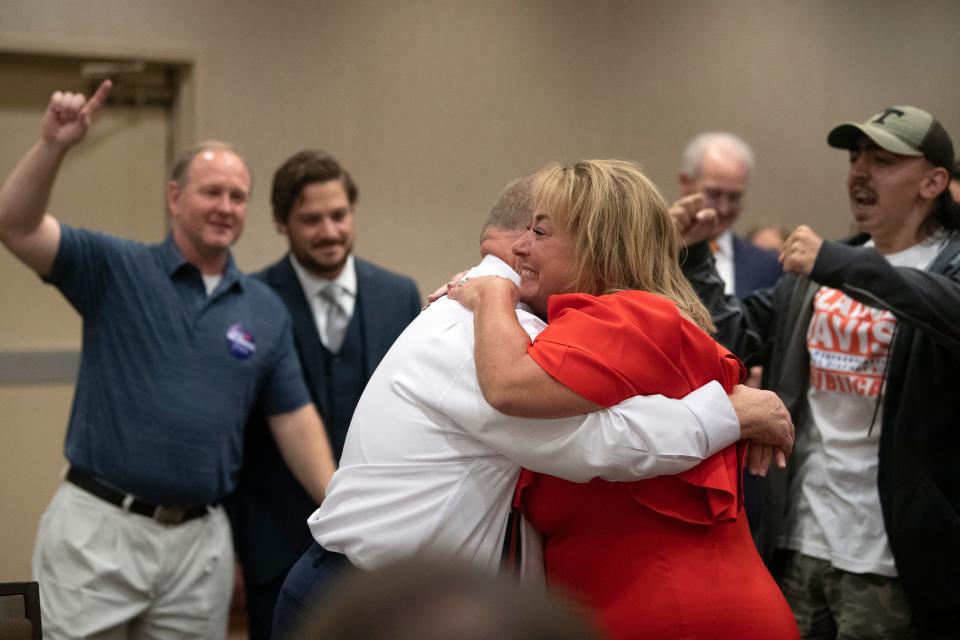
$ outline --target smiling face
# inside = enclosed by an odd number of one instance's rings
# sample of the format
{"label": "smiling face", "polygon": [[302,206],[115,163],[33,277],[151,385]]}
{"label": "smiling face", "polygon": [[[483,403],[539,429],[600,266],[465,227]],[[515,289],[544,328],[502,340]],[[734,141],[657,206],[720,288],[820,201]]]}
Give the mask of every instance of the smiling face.
{"label": "smiling face", "polygon": [[182,185],[174,180],[167,184],[167,203],[171,214],[174,239],[185,257],[207,273],[225,261],[228,250],[236,241],[243,231],[250,188],[250,174],[243,160],[230,150],[203,150],[193,158],[188,168]]}
{"label": "smiling face", "polygon": [[918,230],[932,205],[932,201],[939,190],[930,197],[930,190],[927,182],[933,166],[922,156],[903,156],[880,148],[862,135],[849,151],[850,163],[847,184],[850,205],[855,224],[859,230],[870,234],[880,250],[897,251],[908,247],[916,242]]}
{"label": "smiling face", "polygon": [[291,209],[287,222],[277,222],[278,230],[288,237],[290,250],[301,264],[314,275],[328,279],[336,278],[341,272],[354,245],[354,222],[355,214],[342,180],[336,179],[306,185]]}
{"label": "smiling face", "polygon": [[536,315],[545,319],[547,315],[547,301],[550,295],[572,291],[575,279],[575,268],[570,235],[547,213],[537,213],[529,230],[521,236],[513,246],[513,253],[517,256],[521,278],[519,293],[520,301],[528,305]]}
{"label": "smiling face", "polygon": [[703,192],[706,206],[713,208],[717,213],[718,225],[716,231],[717,236],[727,230],[737,219],[741,211],[749,177],[749,170],[745,162],[728,155],[711,152],[705,155],[700,176],[694,181],[692,192]]}
{"label": "smiling face", "polygon": [[747,162],[725,147],[707,148],[703,155],[699,170],[696,175],[681,174],[680,178],[682,194],[703,193],[705,205],[716,210],[718,223],[714,236],[717,237],[732,226],[740,215],[750,176],[750,168]]}

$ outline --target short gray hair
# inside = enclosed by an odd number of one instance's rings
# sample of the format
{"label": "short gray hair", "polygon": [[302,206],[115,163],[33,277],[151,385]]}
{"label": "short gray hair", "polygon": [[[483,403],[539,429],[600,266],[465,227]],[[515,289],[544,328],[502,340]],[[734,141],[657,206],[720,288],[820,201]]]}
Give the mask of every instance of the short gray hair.
{"label": "short gray hair", "polygon": [[507,231],[515,231],[525,229],[532,221],[534,210],[533,192],[536,181],[536,174],[531,174],[512,181],[506,186],[499,196],[481,230],[481,241],[489,228],[495,228]]}
{"label": "short gray hair", "polygon": [[706,132],[698,135],[691,140],[684,149],[682,159],[682,171],[687,175],[693,178],[699,177],[702,170],[703,161],[708,152],[716,151],[724,155],[741,161],[747,166],[748,172],[752,174],[754,166],[754,154],[750,146],[741,138],[733,133],[725,132]]}

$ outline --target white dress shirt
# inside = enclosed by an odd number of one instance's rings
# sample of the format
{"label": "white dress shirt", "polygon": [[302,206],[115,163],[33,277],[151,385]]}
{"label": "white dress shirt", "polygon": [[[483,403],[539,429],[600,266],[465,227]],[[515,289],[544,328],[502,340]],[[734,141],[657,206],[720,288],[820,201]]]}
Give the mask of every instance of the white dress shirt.
{"label": "white dress shirt", "polygon": [[714,240],[715,248],[713,255],[717,272],[724,282],[724,292],[728,295],[734,295],[735,291],[734,253],[733,240],[733,232],[729,229],[725,231]]}
{"label": "white dress shirt", "polygon": [[[635,397],[611,409],[563,420],[535,420],[504,416],[485,402],[478,385],[474,360],[474,314],[455,301],[444,298],[430,305],[400,336],[372,376],[353,415],[340,464],[321,506],[307,521],[314,537],[323,548],[345,554],[358,568],[371,569],[418,552],[455,555],[491,572],[498,571],[508,514],[520,467],[581,482],[597,477],[622,481],[682,472],[739,439],[739,423],[721,386],[715,381],[677,401],[658,396]],[[467,275],[503,275],[517,282],[518,276],[504,263],[490,255]],[[520,309],[517,316],[531,337],[544,328],[544,322]]]}

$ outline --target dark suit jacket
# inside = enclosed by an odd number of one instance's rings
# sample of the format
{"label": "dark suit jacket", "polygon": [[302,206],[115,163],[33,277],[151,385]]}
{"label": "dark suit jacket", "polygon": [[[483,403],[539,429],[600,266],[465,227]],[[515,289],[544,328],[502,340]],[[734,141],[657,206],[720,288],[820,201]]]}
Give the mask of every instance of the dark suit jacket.
{"label": "dark suit jacket", "polygon": [[742,298],[756,290],[773,286],[782,274],[782,268],[777,259],[777,253],[769,250],[758,247],[734,234],[733,238],[734,290],[735,295]]}
{"label": "dark suit jacket", "polygon": [[[262,413],[247,425],[244,459],[236,491],[229,504],[234,531],[236,551],[244,569],[245,579],[253,584],[269,581],[286,572],[300,555],[311,536],[305,522],[317,506],[287,468],[280,455],[264,418]],[[355,314],[362,312],[365,368],[371,374],[395,340],[421,310],[421,300],[415,284],[410,278],[393,273],[355,257],[357,288]],[[264,281],[283,299],[291,315],[295,342],[309,391],[324,422],[328,425],[325,386],[329,383],[323,367],[322,346],[310,307],[288,256],[253,276]],[[341,451],[333,451],[338,460]]]}
{"label": "dark suit jacket", "polygon": [[[743,298],[755,291],[774,286],[783,272],[776,252],[758,247],[734,234],[733,239],[734,273],[734,293],[736,297]],[[746,514],[751,527],[760,520],[759,478],[745,472],[743,476],[743,488]]]}

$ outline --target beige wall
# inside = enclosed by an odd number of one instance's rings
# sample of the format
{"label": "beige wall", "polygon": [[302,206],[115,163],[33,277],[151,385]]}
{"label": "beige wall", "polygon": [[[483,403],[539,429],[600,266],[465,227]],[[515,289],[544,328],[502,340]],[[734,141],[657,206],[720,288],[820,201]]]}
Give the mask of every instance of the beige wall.
{"label": "beige wall", "polygon": [[126,0],[6,0],[0,7],[0,44],[33,40],[86,49],[168,50],[193,53],[197,61],[197,136],[230,139],[247,151],[257,179],[252,221],[236,252],[242,266],[252,269],[264,265],[284,249],[269,223],[268,186],[272,170],[290,153],[307,145],[331,150],[355,174],[361,189],[359,254],[414,276],[425,290],[476,256],[476,231],[497,190],[510,178],[555,159],[616,156],[641,160],[669,198],[676,195],[675,178],[681,146],[698,130],[722,128],[739,132],[755,146],[759,165],[744,215],[745,224],[760,217],[811,223],[829,237],[848,230],[842,178],[846,159],[823,144],[827,129],[839,120],[861,119],[891,103],[916,103],[938,114],[950,131],[960,131],[960,3],[953,1],[897,2],[700,0],[649,2],[391,0],[318,2],[230,0],[139,2]]}
{"label": "beige wall", "polygon": [[[322,147],[333,153],[354,173],[361,190],[358,254],[415,277],[424,292],[477,257],[477,229],[500,187],[511,178],[555,160],[616,156],[640,160],[670,199],[677,194],[675,179],[682,145],[704,128],[738,131],[754,145],[759,162],[743,219],[774,218],[791,225],[806,222],[830,238],[849,229],[844,190],[845,156],[823,142],[830,126],[845,119],[862,119],[889,104],[914,103],[936,113],[960,141],[960,4],[952,0],[905,2],[818,0],[797,1],[679,0],[643,2],[392,0],[369,1],[137,0],[4,0],[0,5],[0,49],[170,54],[196,63],[194,129],[197,138],[224,138],[245,149],[257,179],[251,216],[236,255],[243,268],[261,268],[285,248],[269,223],[268,189],[273,167],[302,147]],[[9,432],[29,428],[34,416],[3,417],[3,448],[17,446]]]}

